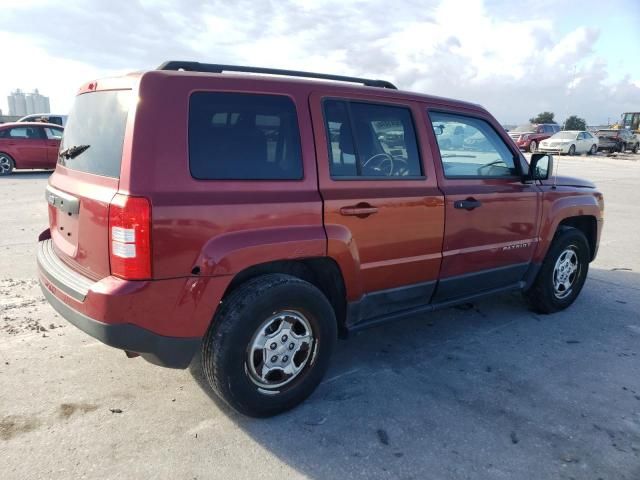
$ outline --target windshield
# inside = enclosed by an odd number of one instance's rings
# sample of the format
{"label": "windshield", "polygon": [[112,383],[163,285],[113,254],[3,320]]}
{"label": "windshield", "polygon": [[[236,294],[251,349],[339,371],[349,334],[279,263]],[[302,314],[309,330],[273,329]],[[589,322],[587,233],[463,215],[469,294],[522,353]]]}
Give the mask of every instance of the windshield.
{"label": "windshield", "polygon": [[61,155],[58,162],[68,168],[98,175],[119,178],[125,129],[131,96],[131,90],[119,90],[117,91],[101,91],[79,95],[76,99],[69,116],[60,147],[60,152],[76,152],[76,155]]}
{"label": "windshield", "polygon": [[555,134],[550,138],[552,139],[576,139],[577,133],[573,132],[563,131],[565,132],[559,132]]}
{"label": "windshield", "polygon": [[536,130],[536,126],[534,125],[529,124],[527,125],[522,125],[515,128],[514,131],[519,132],[532,132]]}

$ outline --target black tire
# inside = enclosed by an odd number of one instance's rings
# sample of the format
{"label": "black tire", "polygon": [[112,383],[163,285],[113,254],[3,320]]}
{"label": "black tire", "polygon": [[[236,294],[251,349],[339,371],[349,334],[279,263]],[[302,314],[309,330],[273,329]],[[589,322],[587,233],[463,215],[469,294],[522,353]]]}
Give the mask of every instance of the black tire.
{"label": "black tire", "polygon": [[619,148],[619,152],[622,153],[624,153],[626,150],[626,144],[624,143],[622,143]]}
{"label": "black tire", "polygon": [[575,155],[575,151],[576,151],[575,145],[571,145],[568,152],[568,155],[571,156]]}
{"label": "black tire", "polygon": [[638,143],[636,143],[633,148],[632,151],[635,154],[637,154],[640,149],[640,144]]}
{"label": "black tire", "polygon": [[[313,285],[296,277],[282,274],[268,274],[251,279],[240,286],[224,299],[203,341],[202,353],[203,371],[212,389],[232,408],[243,414],[254,417],[266,417],[278,414],[294,407],[307,398],[317,387],[326,371],[337,340],[337,325],[333,308],[321,291]],[[263,388],[257,384],[249,370],[249,352],[252,342],[262,329],[264,322],[274,317],[275,312],[292,311],[302,313],[310,326],[313,337],[305,365],[286,385],[271,389]]]}
{"label": "black tire", "polygon": [[[584,234],[578,229],[570,227],[562,227],[557,232],[535,280],[532,286],[525,294],[533,310],[540,313],[550,314],[562,310],[570,306],[578,296],[583,286],[587,276],[590,258],[590,249],[588,241]],[[554,286],[555,268],[558,261],[563,253],[568,250],[574,251],[577,259],[578,270],[571,284],[571,288],[564,291],[565,296],[558,295]]]}
{"label": "black tire", "polygon": [[529,148],[529,152],[532,153],[538,152],[537,151],[537,142],[534,140],[533,139],[530,143]]}
{"label": "black tire", "polygon": [[588,153],[590,155],[596,155],[598,151],[598,148],[596,144],[593,144],[591,148]]}
{"label": "black tire", "polygon": [[15,168],[15,162],[11,156],[5,153],[0,152],[0,176],[5,176],[11,174]]}

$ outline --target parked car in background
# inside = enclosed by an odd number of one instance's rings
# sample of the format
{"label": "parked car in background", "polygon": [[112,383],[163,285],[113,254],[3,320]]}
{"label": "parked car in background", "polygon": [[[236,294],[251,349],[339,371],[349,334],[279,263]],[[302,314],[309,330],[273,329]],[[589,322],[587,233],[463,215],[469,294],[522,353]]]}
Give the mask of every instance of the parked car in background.
{"label": "parked car in background", "polygon": [[572,155],[585,153],[594,154],[598,152],[598,138],[593,136],[590,132],[586,131],[568,130],[558,132],[549,138],[540,142],[538,149],[540,152]]}
{"label": "parked car in background", "polygon": [[626,129],[605,129],[595,132],[599,142],[598,150],[612,152],[623,152],[627,150],[631,150],[636,154],[640,149],[640,138],[632,132]]}
{"label": "parked car in background", "polygon": [[66,115],[55,114],[45,113],[41,113],[37,114],[31,114],[26,116],[19,119],[18,122],[41,122],[55,124],[63,127],[67,125],[66,124],[68,116]]}
{"label": "parked car in background", "polygon": [[15,169],[54,169],[57,161],[59,147],[63,132],[63,128],[56,124],[49,124],[38,122],[14,122],[0,125],[0,175],[8,175]]}
{"label": "parked car in background", "polygon": [[560,125],[553,123],[548,124],[531,124],[519,126],[513,130],[509,131],[508,134],[514,141],[519,148],[526,151],[533,152],[537,151],[538,146],[540,142],[550,137],[554,134],[560,131]]}
{"label": "parked car in background", "polygon": [[[465,302],[496,292],[522,291],[535,310],[549,314],[569,307],[579,295],[596,252],[603,223],[603,197],[589,181],[551,176],[553,156],[534,153],[529,164],[491,114],[477,104],[399,91],[389,81],[189,62],[168,62],[156,70],[86,83],[79,91],[64,135],[58,164],[46,187],[50,225],[38,236],[38,275],[43,294],[61,316],[104,343],[168,367],[187,368],[198,350],[206,379],[217,394],[236,410],[249,415],[269,416],[293,407],[313,392],[325,374],[338,335]],[[461,151],[447,149],[435,139],[446,131],[472,139]]]}

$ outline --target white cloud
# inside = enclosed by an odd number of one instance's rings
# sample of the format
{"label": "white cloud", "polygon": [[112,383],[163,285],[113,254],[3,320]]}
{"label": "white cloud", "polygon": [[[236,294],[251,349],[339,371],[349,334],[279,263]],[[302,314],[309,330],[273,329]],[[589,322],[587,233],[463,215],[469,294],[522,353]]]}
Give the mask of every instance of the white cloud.
{"label": "white cloud", "polygon": [[64,109],[70,105],[76,88],[87,80],[121,71],[152,68],[166,59],[183,59],[225,63],[248,64],[386,78],[404,88],[481,103],[504,122],[520,122],[543,110],[555,111],[559,120],[575,113],[596,124],[640,102],[640,84],[628,78],[615,81],[608,76],[606,61],[594,55],[593,47],[603,32],[585,25],[561,36],[551,18],[534,16],[502,18],[491,14],[481,0],[445,0],[389,2],[385,0],[325,1],[282,0],[278,2],[182,0],[179,9],[169,0],[113,0],[107,5],[78,0],[50,6],[46,3],[6,8],[0,21],[0,43],[16,45],[8,55],[3,52],[0,91],[4,97],[10,89],[38,87],[52,98],[52,107]]}

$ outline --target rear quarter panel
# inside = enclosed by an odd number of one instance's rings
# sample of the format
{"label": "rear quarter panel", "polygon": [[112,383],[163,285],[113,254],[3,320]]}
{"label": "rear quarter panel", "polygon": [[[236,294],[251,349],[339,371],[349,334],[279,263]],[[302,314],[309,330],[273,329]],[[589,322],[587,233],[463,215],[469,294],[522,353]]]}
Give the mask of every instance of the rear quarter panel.
{"label": "rear quarter panel", "polygon": [[[322,203],[318,192],[313,138],[307,101],[308,91],[302,86],[238,78],[195,74],[183,75],[179,72],[148,72],[141,77],[130,159],[123,159],[120,192],[149,197],[152,204],[152,217],[153,278],[168,278],[192,275],[192,269],[197,266],[201,275],[232,275],[249,266],[272,260],[326,255],[326,237],[322,224]],[[296,105],[300,133],[304,176],[303,180],[268,181],[196,180],[190,176],[188,150],[188,111],[190,94],[197,91],[241,92],[287,95]]]}

